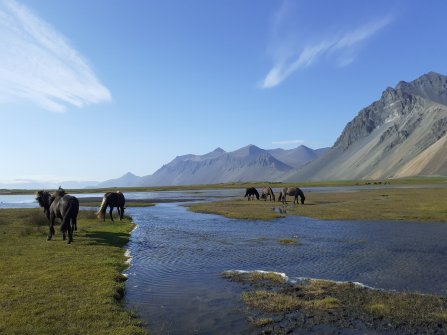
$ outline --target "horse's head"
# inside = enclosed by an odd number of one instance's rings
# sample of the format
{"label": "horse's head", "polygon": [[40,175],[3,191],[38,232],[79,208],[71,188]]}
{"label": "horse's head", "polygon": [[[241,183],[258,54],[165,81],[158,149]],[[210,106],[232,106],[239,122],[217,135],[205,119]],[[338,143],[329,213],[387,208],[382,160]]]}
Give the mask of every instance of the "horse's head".
{"label": "horse's head", "polygon": [[36,198],[35,198],[39,204],[39,206],[43,208],[44,210],[45,215],[49,218],[49,208],[51,204],[51,196],[49,192],[47,191],[45,191],[41,190],[43,191],[38,191],[36,194]]}

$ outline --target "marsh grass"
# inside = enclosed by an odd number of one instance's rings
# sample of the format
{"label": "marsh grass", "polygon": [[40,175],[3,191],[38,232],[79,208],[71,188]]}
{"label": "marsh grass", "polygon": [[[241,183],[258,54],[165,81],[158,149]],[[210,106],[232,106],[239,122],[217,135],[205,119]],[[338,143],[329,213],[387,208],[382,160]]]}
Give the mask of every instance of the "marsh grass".
{"label": "marsh grass", "polygon": [[280,274],[275,272],[254,271],[246,272],[226,271],[222,273],[222,277],[229,280],[233,281],[242,282],[248,282],[252,284],[257,283],[264,283],[268,282],[281,284],[286,282],[286,278]]}
{"label": "marsh grass", "polygon": [[373,328],[381,329],[389,327],[393,330],[399,329],[399,332],[417,333],[424,329],[447,329],[447,299],[443,297],[406,292],[402,293],[368,289],[351,283],[340,283],[322,280],[307,280],[297,284],[268,285],[256,290],[243,291],[241,297],[243,301],[249,308],[259,311],[256,315],[258,319],[271,318],[272,314],[283,313],[283,317],[276,317],[272,320],[280,320],[287,318],[286,314],[296,311],[325,322],[337,322],[343,319],[357,320],[366,324]]}
{"label": "marsh grass", "polygon": [[284,245],[295,245],[299,244],[299,241],[296,239],[282,239],[278,240],[278,243]]}
{"label": "marsh grass", "polygon": [[346,192],[306,192],[306,203],[297,205],[289,201],[285,206],[278,202],[252,201],[244,201],[239,199],[187,205],[192,211],[222,215],[230,218],[258,220],[269,220],[290,215],[297,215],[326,220],[397,220],[422,221],[447,222],[447,188],[391,188],[375,190],[358,190]]}
{"label": "marsh grass", "polygon": [[284,217],[286,216],[273,210],[279,203],[260,201],[255,200],[253,201],[248,201],[245,199],[237,199],[235,200],[229,200],[200,203],[196,203],[184,205],[193,211],[203,213],[215,214],[222,215],[229,218],[252,220],[269,220]]}
{"label": "marsh grass", "polygon": [[90,212],[80,211],[78,229],[74,236],[74,241],[70,246],[63,240],[56,226],[56,234],[51,241],[46,241],[47,225],[43,226],[38,216],[39,209],[1,209],[0,214],[0,253],[2,257],[0,265],[0,334],[147,334],[133,314],[123,309],[119,301],[124,295],[124,279],[121,273],[126,266],[123,247],[127,242],[133,225],[128,219],[110,224],[92,218]]}
{"label": "marsh grass", "polygon": [[293,296],[271,291],[260,290],[256,291],[252,291],[242,292],[241,296],[244,303],[253,308],[273,313],[282,312],[297,309],[303,306],[304,301],[301,299]]}

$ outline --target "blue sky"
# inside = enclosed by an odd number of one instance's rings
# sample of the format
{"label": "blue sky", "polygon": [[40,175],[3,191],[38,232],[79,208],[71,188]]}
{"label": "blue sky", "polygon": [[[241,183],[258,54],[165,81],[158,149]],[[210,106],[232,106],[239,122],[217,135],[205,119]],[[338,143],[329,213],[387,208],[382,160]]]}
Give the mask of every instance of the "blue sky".
{"label": "blue sky", "polygon": [[333,145],[346,124],[363,108],[379,98],[383,90],[401,80],[410,81],[429,71],[447,74],[447,26],[445,22],[447,2],[443,0],[418,1],[414,0],[309,0],[305,1],[175,0],[158,1],[76,0],[0,0],[0,102],[2,158],[0,166],[0,182],[22,179],[58,180],[104,180],[117,177],[129,171],[139,175],[150,174],[177,156],[185,154],[204,154],[218,147],[230,152],[251,143],[265,149],[281,147],[288,150],[302,144],[315,149]]}

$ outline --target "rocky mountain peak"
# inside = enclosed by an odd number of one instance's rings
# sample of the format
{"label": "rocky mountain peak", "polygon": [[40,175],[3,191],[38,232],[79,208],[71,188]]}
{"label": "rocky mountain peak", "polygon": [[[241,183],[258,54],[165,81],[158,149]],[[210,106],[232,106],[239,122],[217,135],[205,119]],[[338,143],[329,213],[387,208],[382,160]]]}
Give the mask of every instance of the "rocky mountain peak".
{"label": "rocky mountain peak", "polygon": [[360,139],[368,136],[376,129],[386,123],[392,122],[396,122],[404,116],[410,114],[413,110],[418,109],[427,101],[431,103],[435,102],[440,104],[447,105],[447,77],[434,72],[430,72],[410,82],[400,81],[395,88],[388,87],[383,92],[380,99],[369,106],[361,110],[357,116],[350,122],[349,122],[336,142],[334,146],[345,151],[354,143]]}
{"label": "rocky mountain peak", "polygon": [[398,91],[417,96],[442,104],[447,105],[447,76],[442,75],[435,72],[430,72],[423,75],[415,80],[410,82],[400,81],[396,86],[396,91]]}

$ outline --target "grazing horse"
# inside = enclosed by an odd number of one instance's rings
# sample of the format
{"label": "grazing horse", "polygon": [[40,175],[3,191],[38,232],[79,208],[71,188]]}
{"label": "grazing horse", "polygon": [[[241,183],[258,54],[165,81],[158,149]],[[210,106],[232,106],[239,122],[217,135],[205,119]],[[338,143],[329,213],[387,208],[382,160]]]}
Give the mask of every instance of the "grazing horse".
{"label": "grazing horse", "polygon": [[259,199],[259,194],[255,187],[251,187],[246,189],[246,193],[244,197],[247,197],[248,195],[248,200],[250,200],[250,196],[253,201],[255,195],[258,201]]}
{"label": "grazing horse", "polygon": [[273,198],[273,201],[276,201],[274,193],[271,187],[269,186],[262,188],[261,197],[261,199],[267,200],[267,196],[269,196],[269,199],[271,202]]}
{"label": "grazing horse", "polygon": [[296,201],[297,205],[298,203],[298,196],[300,196],[301,204],[304,204],[305,198],[303,191],[300,188],[296,187],[293,187],[289,188],[283,188],[283,189],[280,193],[279,198],[278,196],[278,201],[282,201],[282,203],[285,203],[286,201],[286,197],[287,195],[294,196],[294,205]]}
{"label": "grazing horse", "polygon": [[110,207],[109,215],[110,214],[111,221],[114,221],[112,214],[114,207],[117,207],[118,214],[121,221],[123,219],[124,213],[125,198],[122,192],[117,191],[115,192],[108,192],[103,196],[103,200],[97,213],[98,218],[103,218],[103,221],[105,221],[105,214],[107,207]]}
{"label": "grazing horse", "polygon": [[77,230],[77,217],[79,210],[79,202],[77,198],[67,194],[60,186],[57,191],[51,194],[47,191],[38,191],[36,195],[36,199],[41,207],[44,209],[44,213],[49,221],[49,231],[47,240],[50,240],[55,233],[54,226],[55,219],[57,218],[61,219],[61,226],[60,228],[63,234],[63,240],[66,240],[66,233],[68,233],[68,245],[73,241],[73,230]]}

